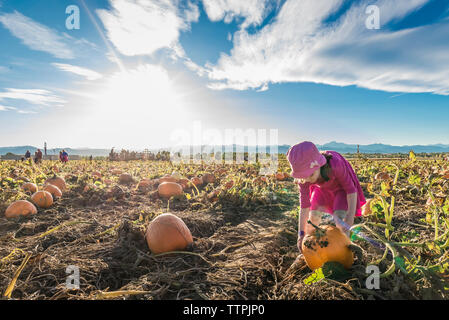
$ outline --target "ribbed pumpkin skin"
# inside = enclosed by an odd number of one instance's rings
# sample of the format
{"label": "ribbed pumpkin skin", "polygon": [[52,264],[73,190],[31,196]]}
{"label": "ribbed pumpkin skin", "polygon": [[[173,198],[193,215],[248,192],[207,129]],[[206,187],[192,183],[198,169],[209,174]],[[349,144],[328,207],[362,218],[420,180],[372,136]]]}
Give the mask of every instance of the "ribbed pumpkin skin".
{"label": "ribbed pumpkin skin", "polygon": [[170,198],[171,196],[175,196],[182,195],[183,193],[183,189],[181,185],[177,183],[171,182],[164,182],[158,185],[158,195],[164,198]]}
{"label": "ribbed pumpkin skin", "polygon": [[60,189],[57,186],[49,184],[45,186],[44,186],[43,190],[48,192],[52,195],[54,199],[62,197],[62,193]]}
{"label": "ribbed pumpkin skin", "polygon": [[57,186],[61,191],[62,192],[66,190],[66,184],[64,178],[60,177],[52,177],[54,178],[47,179],[45,182],[45,184],[51,184]]}
{"label": "ribbed pumpkin skin", "polygon": [[[309,268],[313,270],[320,268],[327,262],[340,262],[347,270],[351,267],[354,261],[354,256],[352,251],[348,247],[351,243],[350,239],[339,229],[336,227],[328,225],[328,226],[319,227],[325,230],[325,235],[321,236],[317,242],[317,231],[305,236],[302,245],[303,254]],[[327,242],[327,245],[321,245],[322,242]]]}
{"label": "ribbed pumpkin skin", "polygon": [[5,217],[8,218],[13,218],[21,215],[26,216],[30,214],[35,214],[37,213],[37,209],[31,202],[24,200],[18,200],[9,205],[5,212]]}
{"label": "ribbed pumpkin skin", "polygon": [[51,193],[47,191],[39,191],[35,193],[34,193],[31,198],[32,202],[37,206],[45,209],[50,207],[53,203],[53,197]]}
{"label": "ribbed pumpkin skin", "polygon": [[158,215],[149,225],[145,236],[148,246],[152,253],[156,254],[173,251],[184,250],[189,244],[193,242],[193,239],[189,229],[179,217],[169,213]]}
{"label": "ribbed pumpkin skin", "polygon": [[27,192],[33,193],[37,192],[37,188],[36,184],[28,182],[29,183],[26,183],[22,185],[22,189]]}

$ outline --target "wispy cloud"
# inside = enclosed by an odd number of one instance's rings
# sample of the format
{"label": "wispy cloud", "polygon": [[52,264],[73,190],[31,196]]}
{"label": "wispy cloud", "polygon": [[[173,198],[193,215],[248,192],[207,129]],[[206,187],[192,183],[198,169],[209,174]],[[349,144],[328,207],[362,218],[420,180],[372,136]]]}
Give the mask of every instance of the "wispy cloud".
{"label": "wispy cloud", "polygon": [[345,4],[343,0],[316,1],[311,0],[286,0],[281,9],[271,23],[252,34],[242,29],[233,35],[234,46],[229,55],[223,53],[216,65],[207,65],[199,71],[207,73],[212,82],[209,87],[213,89],[221,89],[230,88],[239,90],[254,89],[266,89],[270,83],[296,82],[311,82],[342,86],[354,85],[370,89],[392,92],[428,92],[449,95],[449,43],[446,38],[449,33],[449,21],[445,20],[429,25],[404,30],[392,31],[385,27],[390,22],[402,19],[428,2],[428,0],[399,0],[395,1],[381,0],[375,3],[380,8],[381,30],[371,30],[364,27],[367,18],[366,9],[372,2],[366,0],[353,3],[349,9],[332,23],[325,22],[328,17],[337,12]]}
{"label": "wispy cloud", "polygon": [[15,110],[17,109],[15,107],[5,106],[4,105],[0,105],[0,111],[4,111]]}
{"label": "wispy cloud", "polygon": [[64,99],[56,95],[52,92],[47,90],[37,89],[21,89],[7,88],[5,92],[0,92],[0,101],[7,99],[20,100],[25,101],[29,103],[34,105],[47,106],[59,106],[65,104],[66,102]]}
{"label": "wispy cloud", "polygon": [[109,0],[111,6],[111,10],[107,10],[101,9],[96,11],[106,30],[107,36],[120,53],[128,56],[143,55],[151,55],[156,51],[163,48],[167,48],[175,50],[179,45],[178,40],[181,30],[188,30],[190,22],[198,20],[199,14],[197,6],[189,1],[187,7],[183,8],[177,6],[175,2],[170,0]]}
{"label": "wispy cloud", "polygon": [[31,49],[49,53],[58,58],[63,59],[74,59],[74,54],[71,49],[64,40],[64,39],[58,32],[23,15],[19,12],[15,11],[14,13],[7,13],[0,15],[0,22],[16,37],[22,40],[23,43]]}
{"label": "wispy cloud", "polygon": [[92,80],[90,81],[101,79],[103,76],[99,73],[95,71],[89,69],[71,65],[67,64],[56,63],[52,63],[52,65],[60,69],[61,70],[85,77],[88,80]]}
{"label": "wispy cloud", "polygon": [[261,24],[265,15],[266,9],[270,2],[269,0],[247,0],[243,1],[239,0],[202,0],[206,13],[211,21],[218,21],[223,20],[228,24],[238,17],[242,17],[245,19],[240,27],[244,28],[251,25],[257,25]]}

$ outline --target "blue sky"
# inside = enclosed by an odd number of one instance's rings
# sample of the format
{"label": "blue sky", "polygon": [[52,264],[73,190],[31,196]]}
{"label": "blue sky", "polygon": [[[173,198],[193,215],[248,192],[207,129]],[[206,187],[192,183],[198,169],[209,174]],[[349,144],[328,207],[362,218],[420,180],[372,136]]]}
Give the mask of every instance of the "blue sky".
{"label": "blue sky", "polygon": [[[39,1],[0,0],[0,146],[27,145],[42,146],[45,140],[50,147],[96,147],[139,148],[174,145],[181,141],[196,144],[195,128],[201,127],[200,143],[221,143],[228,130],[278,130],[278,144],[293,144],[307,139],[320,144],[332,141],[363,144],[380,143],[399,145],[449,143],[449,0],[385,0],[381,1],[315,0],[91,0],[43,0]],[[76,4],[80,11],[80,28],[71,30],[66,28],[66,7]],[[375,22],[379,17],[379,28],[367,28],[367,22]],[[366,10],[374,4],[376,11]]]}

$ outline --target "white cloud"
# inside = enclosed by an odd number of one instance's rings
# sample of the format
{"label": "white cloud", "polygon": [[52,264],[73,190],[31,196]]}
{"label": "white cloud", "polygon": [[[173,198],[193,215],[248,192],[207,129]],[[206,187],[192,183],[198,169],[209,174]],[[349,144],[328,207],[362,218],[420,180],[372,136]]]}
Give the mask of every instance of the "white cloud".
{"label": "white cloud", "polygon": [[27,17],[16,11],[13,13],[6,13],[0,16],[0,22],[16,37],[22,40],[25,45],[34,50],[41,51],[49,53],[58,58],[65,59],[70,59],[74,58],[74,54],[68,45],[64,42],[64,38],[60,36],[57,32]]}
{"label": "white cloud", "polygon": [[64,71],[76,74],[84,77],[88,80],[97,80],[102,78],[103,76],[99,73],[95,71],[89,69],[71,65],[67,64],[56,63],[52,63],[54,66]]}
{"label": "white cloud", "polygon": [[0,111],[4,111],[15,110],[17,109],[15,107],[5,106],[4,105],[0,105]]}
{"label": "white cloud", "polygon": [[238,17],[243,17],[245,21],[241,24],[243,29],[250,25],[259,25],[262,23],[269,0],[244,0],[246,1],[238,0],[202,0],[206,12],[210,20],[215,21],[223,20],[228,24]]}
{"label": "white cloud", "polygon": [[166,48],[174,49],[178,44],[178,40],[181,30],[188,30],[190,21],[198,21],[199,13],[197,6],[189,2],[188,7],[182,10],[176,5],[178,1],[166,0],[109,0],[112,10],[97,10],[97,13],[105,28],[108,38],[121,53],[128,56],[143,55],[150,55],[159,49]]}
{"label": "white cloud", "polygon": [[399,20],[425,4],[429,0],[399,0],[394,2],[386,0],[376,2],[380,9],[381,30],[369,30],[364,26],[368,16],[364,11],[371,1],[364,1],[354,5],[335,22],[324,24],[324,20],[339,9],[344,4],[342,0],[317,1],[311,0],[294,1],[287,0],[271,24],[265,26],[253,35],[242,29],[233,35],[234,47],[229,55],[222,54],[216,65],[206,65],[204,71],[213,82],[208,86],[213,89],[223,89],[228,88],[243,90],[252,88],[266,90],[269,83],[296,82],[313,82],[340,86],[355,85],[366,88],[394,92],[431,92],[439,94],[449,94],[449,61],[447,35],[449,31],[449,24],[447,20],[429,25],[406,30],[392,31],[383,28],[388,22]]}
{"label": "white cloud", "polygon": [[5,99],[22,100],[35,105],[46,106],[51,106],[64,104],[67,102],[52,92],[47,90],[35,89],[21,89],[7,88],[5,92],[0,92],[0,101]]}

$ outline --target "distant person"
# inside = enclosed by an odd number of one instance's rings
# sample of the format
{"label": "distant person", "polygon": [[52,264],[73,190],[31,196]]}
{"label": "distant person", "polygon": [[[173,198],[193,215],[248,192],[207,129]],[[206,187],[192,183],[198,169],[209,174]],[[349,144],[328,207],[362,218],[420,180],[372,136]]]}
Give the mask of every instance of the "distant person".
{"label": "distant person", "polygon": [[42,162],[42,151],[40,149],[36,149],[38,150],[35,153],[35,158],[34,160],[36,164],[38,164]]}
{"label": "distant person", "polygon": [[59,155],[59,159],[62,163],[63,161],[62,150],[61,152],[60,150]]}
{"label": "distant person", "polygon": [[31,158],[31,154],[29,150],[27,150],[25,154],[25,159],[27,160]]}
{"label": "distant person", "polygon": [[92,154],[91,156],[90,154],[89,161],[92,162],[93,158]]}
{"label": "distant person", "polygon": [[68,162],[69,158],[68,160],[68,153],[64,150],[62,150],[62,162],[64,163]]}

